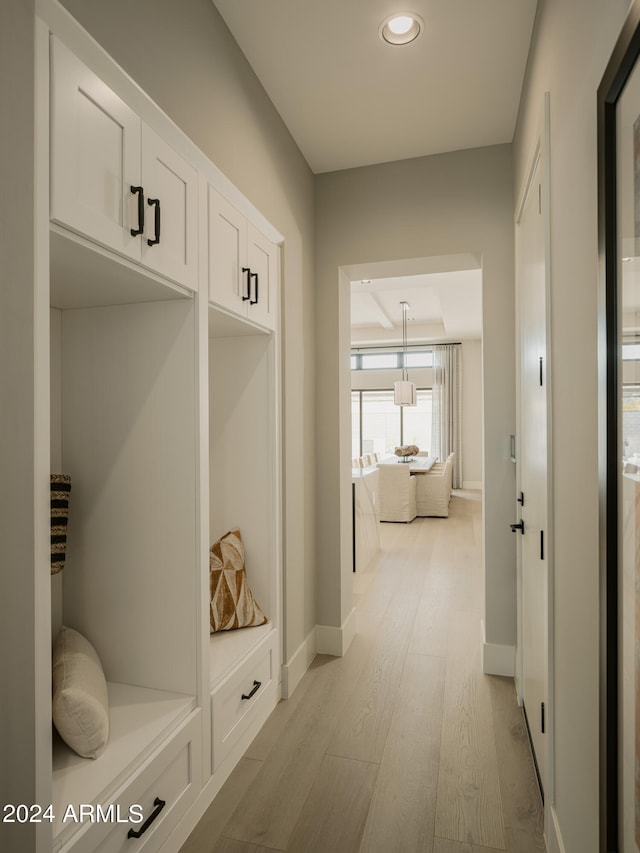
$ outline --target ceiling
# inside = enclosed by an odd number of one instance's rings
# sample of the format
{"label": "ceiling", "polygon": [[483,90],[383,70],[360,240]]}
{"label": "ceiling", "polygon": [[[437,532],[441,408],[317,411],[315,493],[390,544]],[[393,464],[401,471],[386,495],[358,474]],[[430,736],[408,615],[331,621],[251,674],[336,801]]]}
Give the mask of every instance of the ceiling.
{"label": "ceiling", "polygon": [[394,0],[213,0],[313,171],[319,173],[512,141],[537,0],[410,0],[407,6],[424,20],[425,30],[415,42],[401,47],[386,44],[377,34],[382,20],[408,8]]}
{"label": "ceiling", "polygon": [[447,272],[375,279],[369,282],[353,281],[351,287],[351,341],[353,347],[392,344],[402,339],[402,314],[401,301],[408,301],[407,322],[408,343],[461,340],[482,337],[482,274],[480,269],[467,269]]}
{"label": "ceiling", "polygon": [[[535,14],[537,0],[410,0],[409,5],[390,0],[213,0],[314,173],[320,173],[512,141]],[[353,346],[398,343],[402,333],[401,299],[409,302],[408,338],[420,342],[480,338],[482,333],[482,271],[462,257],[460,267],[452,267],[450,258],[443,258],[441,267],[429,263],[420,270],[387,269],[376,276],[365,269],[352,275],[351,311]],[[424,19],[424,32],[414,43],[401,47],[386,44],[379,36],[380,25],[389,15],[410,9]],[[371,284],[361,285],[360,279],[371,278]]]}

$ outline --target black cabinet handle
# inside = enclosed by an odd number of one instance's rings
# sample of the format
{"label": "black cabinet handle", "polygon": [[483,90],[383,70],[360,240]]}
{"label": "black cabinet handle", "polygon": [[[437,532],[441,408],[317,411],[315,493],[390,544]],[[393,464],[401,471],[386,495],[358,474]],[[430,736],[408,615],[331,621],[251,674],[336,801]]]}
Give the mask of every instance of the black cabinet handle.
{"label": "black cabinet handle", "polygon": [[253,697],[253,695],[257,692],[261,685],[261,682],[254,680],[252,690],[247,694],[242,694],[241,699],[243,700],[247,700]]}
{"label": "black cabinet handle", "polygon": [[241,272],[246,273],[246,294],[242,294],[242,301],[250,301],[251,297],[251,279],[252,275],[251,271],[249,267],[243,267]]}
{"label": "black cabinet handle", "polygon": [[250,299],[250,304],[253,305],[258,303],[259,299],[259,290],[258,292],[259,284],[259,278],[258,273],[251,273],[251,278],[255,279],[255,299]]}
{"label": "black cabinet handle", "polygon": [[160,203],[159,199],[154,199],[148,198],[148,205],[154,207],[155,221],[155,235],[154,239],[147,239],[148,246],[158,245],[160,241],[161,213],[160,210]]}
{"label": "black cabinet handle", "polygon": [[131,236],[138,236],[144,232],[144,222],[145,216],[143,187],[131,185],[130,190],[132,194],[137,194],[138,198],[137,200],[138,210],[138,229],[130,229]]}
{"label": "black cabinet handle", "polygon": [[139,830],[129,829],[127,837],[130,838],[139,838],[143,835],[158,816],[166,804],[166,801],[156,797],[153,804],[155,808],[140,828]]}
{"label": "black cabinet handle", "polygon": [[518,523],[513,523],[510,525],[511,529],[512,532],[516,532],[518,529],[524,536],[524,520],[522,520]]}
{"label": "black cabinet handle", "polygon": [[517,502],[522,506],[524,506],[524,493],[521,491],[518,498],[517,497]]}

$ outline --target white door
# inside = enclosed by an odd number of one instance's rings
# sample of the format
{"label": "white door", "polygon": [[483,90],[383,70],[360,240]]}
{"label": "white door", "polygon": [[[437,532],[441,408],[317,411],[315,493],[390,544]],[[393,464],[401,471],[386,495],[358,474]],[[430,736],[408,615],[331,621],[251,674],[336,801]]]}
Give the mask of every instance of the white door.
{"label": "white door", "polygon": [[519,300],[520,409],[518,450],[520,518],[525,528],[517,533],[521,542],[520,561],[520,689],[526,713],[541,781],[544,789],[547,777],[548,689],[548,564],[549,544],[548,501],[548,425],[547,410],[548,376],[547,361],[545,199],[544,162],[540,151],[534,163],[530,181],[517,224],[517,276]]}
{"label": "white door", "polygon": [[51,124],[51,219],[105,246],[134,259],[140,259],[140,236],[132,235],[131,230],[137,227],[137,205],[131,188],[140,186],[140,119],[125,103],[57,39],[52,39]]}
{"label": "white door", "polygon": [[275,329],[276,321],[276,295],[278,291],[276,284],[277,278],[277,254],[278,250],[252,223],[247,224],[247,265],[250,271],[250,284],[249,317],[256,322],[270,329]]}
{"label": "white door", "polygon": [[198,176],[196,171],[149,127],[142,123],[142,180],[145,196],[145,232],[142,236],[141,244],[143,264],[175,281],[197,291],[198,259],[197,244]]}

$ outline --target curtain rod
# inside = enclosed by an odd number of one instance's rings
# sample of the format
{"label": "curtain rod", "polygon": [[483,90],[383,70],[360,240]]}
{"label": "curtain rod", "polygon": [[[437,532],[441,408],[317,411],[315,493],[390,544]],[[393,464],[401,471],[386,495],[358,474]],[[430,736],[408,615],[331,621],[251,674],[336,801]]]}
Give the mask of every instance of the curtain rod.
{"label": "curtain rod", "polygon": [[[379,351],[386,350],[400,351],[402,348],[402,344],[401,344],[375,346],[377,345],[351,346],[351,352],[357,352],[369,350],[375,350]],[[432,348],[430,347],[441,345],[461,345],[462,341],[430,341],[432,342],[420,344],[407,344],[407,350],[418,349],[422,350]]]}

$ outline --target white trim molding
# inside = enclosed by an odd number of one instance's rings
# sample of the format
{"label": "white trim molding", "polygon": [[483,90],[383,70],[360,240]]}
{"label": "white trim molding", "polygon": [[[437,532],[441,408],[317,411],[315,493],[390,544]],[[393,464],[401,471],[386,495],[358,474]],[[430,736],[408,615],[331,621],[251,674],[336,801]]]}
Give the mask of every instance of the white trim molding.
{"label": "white trim molding", "polygon": [[290,698],[317,654],[324,654],[341,657],[346,653],[356,633],[356,612],[354,607],[341,627],[316,625],[297,649],[288,662],[281,667],[281,683],[282,699]]}
{"label": "white trim molding", "polygon": [[282,698],[286,699],[290,698],[318,652],[318,646],[317,627],[316,625],[303,641],[298,648],[289,661],[281,666],[282,694]]}
{"label": "white trim molding", "polygon": [[516,651],[514,645],[504,645],[491,643],[487,643],[485,633],[485,624],[483,620],[481,624],[482,630],[482,653],[483,673],[489,675],[495,675],[513,677],[515,676],[515,667]]}
{"label": "white trim molding", "polygon": [[320,625],[316,626],[317,634],[317,650],[319,654],[326,654],[340,657],[345,654],[355,635],[356,631],[356,612],[354,607],[345,620],[341,627],[326,626]]}

